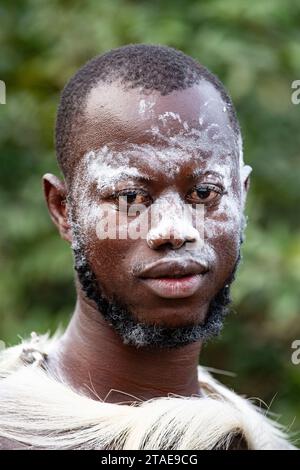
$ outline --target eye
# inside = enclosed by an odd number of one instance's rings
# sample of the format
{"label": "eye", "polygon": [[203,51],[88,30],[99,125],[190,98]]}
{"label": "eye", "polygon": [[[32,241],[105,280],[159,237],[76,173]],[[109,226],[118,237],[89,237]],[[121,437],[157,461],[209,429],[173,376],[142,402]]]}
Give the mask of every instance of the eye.
{"label": "eye", "polygon": [[122,206],[126,208],[127,206],[127,208],[132,205],[136,205],[141,204],[145,206],[149,206],[151,204],[152,200],[149,194],[148,195],[145,191],[138,189],[132,189],[128,190],[122,190],[115,194],[113,198],[114,198],[118,206],[120,207],[120,200],[122,200]]}
{"label": "eye", "polygon": [[224,189],[212,184],[203,184],[195,187],[192,190],[187,196],[187,199],[191,202],[197,204],[197,203],[201,204],[205,204],[214,203],[218,201],[224,193]]}

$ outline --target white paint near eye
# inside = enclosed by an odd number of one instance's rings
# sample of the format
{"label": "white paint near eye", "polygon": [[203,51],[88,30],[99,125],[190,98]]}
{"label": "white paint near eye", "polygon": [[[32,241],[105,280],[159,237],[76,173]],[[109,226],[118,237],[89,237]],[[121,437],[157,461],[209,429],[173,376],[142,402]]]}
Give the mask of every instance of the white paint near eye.
{"label": "white paint near eye", "polygon": [[99,162],[95,163],[89,167],[90,178],[96,182],[99,190],[100,190],[106,187],[114,187],[116,183],[122,179],[126,178],[138,177],[142,174],[134,167],[123,166],[115,167],[105,163],[100,164]]}
{"label": "white paint near eye", "polygon": [[[232,130],[230,134],[223,134],[218,122],[206,125],[206,114],[202,113],[199,117],[200,128],[191,128],[177,113],[167,112],[159,116],[159,125],[150,127],[148,132],[154,139],[153,144],[127,144],[122,151],[114,150],[110,145],[106,145],[99,149],[88,152],[83,158],[77,172],[78,176],[74,183],[74,193],[77,197],[81,224],[80,233],[85,234],[89,229],[94,228],[104,215],[100,198],[98,202],[88,193],[93,183],[100,190],[107,189],[113,193],[120,181],[141,176],[146,176],[130,163],[138,159],[148,168],[158,173],[162,172],[171,178],[179,174],[182,165],[193,159],[203,172],[209,171],[218,173],[228,194],[223,196],[213,218],[209,216],[205,217],[204,225],[206,246],[210,247],[212,239],[226,230],[231,232],[233,237],[239,237],[240,209],[239,194],[234,194],[232,187],[233,177],[230,163],[236,153],[236,158],[242,158],[242,138],[237,139]],[[194,228],[183,211],[184,203],[179,197],[171,201],[163,197],[156,201],[159,211],[163,214],[163,218],[155,229],[159,233],[171,229],[177,231],[180,236],[194,238],[199,241]],[[176,134],[171,134],[165,125],[167,120],[175,121],[180,125],[176,127]],[[128,221],[128,225],[134,230],[142,220],[142,213]],[[145,100],[140,100],[140,112],[144,113],[151,109],[154,103],[149,103]],[[117,210],[112,203],[109,209],[113,212]],[[200,246],[196,247],[196,252],[200,250]]]}
{"label": "white paint near eye", "polygon": [[236,200],[229,198],[224,197],[221,201],[220,205],[215,213],[213,218],[206,215],[205,218],[205,240],[209,242],[211,240],[217,237],[221,237],[225,233],[229,234],[230,233],[232,234],[232,238],[238,242],[240,235],[239,229],[241,225],[241,220],[242,214],[240,210],[240,207]]}

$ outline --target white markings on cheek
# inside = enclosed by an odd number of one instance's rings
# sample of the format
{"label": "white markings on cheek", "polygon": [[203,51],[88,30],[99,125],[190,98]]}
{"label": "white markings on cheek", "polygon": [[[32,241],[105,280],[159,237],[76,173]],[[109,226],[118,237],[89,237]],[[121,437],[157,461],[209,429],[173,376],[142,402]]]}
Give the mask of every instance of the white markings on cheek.
{"label": "white markings on cheek", "polygon": [[205,227],[205,240],[209,241],[215,238],[217,238],[227,233],[232,237],[239,237],[242,218],[242,211],[239,191],[236,192],[234,181],[235,173],[232,169],[232,161],[228,156],[228,162],[221,163],[208,164],[210,170],[216,172],[222,176],[222,183],[224,186],[225,191],[220,200],[218,207],[214,209],[205,208],[204,229]]}
{"label": "white markings on cheek", "polygon": [[225,195],[217,210],[213,211],[213,212],[206,210],[205,215],[204,223],[205,235],[205,239],[209,241],[217,238],[221,237],[226,234],[232,238],[235,238],[238,242],[240,235],[242,216],[239,204],[236,198],[230,198]]}
{"label": "white markings on cheek", "polygon": [[218,124],[214,123],[214,124],[209,125],[206,130],[208,138],[209,138],[213,141],[214,141],[221,138],[221,134],[220,127]]}

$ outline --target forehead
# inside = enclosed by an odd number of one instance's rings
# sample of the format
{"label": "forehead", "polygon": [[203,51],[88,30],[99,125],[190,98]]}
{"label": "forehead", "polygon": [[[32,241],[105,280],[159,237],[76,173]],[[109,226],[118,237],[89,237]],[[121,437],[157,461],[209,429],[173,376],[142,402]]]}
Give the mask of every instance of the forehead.
{"label": "forehead", "polygon": [[[208,162],[220,165],[235,165],[238,160],[238,149],[237,140],[230,122],[227,107],[219,93],[212,84],[204,80],[198,84],[188,89],[174,92],[166,96],[162,96],[157,92],[146,93],[138,89],[129,89],[125,90],[123,85],[119,83],[106,84],[100,83],[89,92],[83,111],[83,122],[77,136],[79,151],[82,158],[87,152],[103,149],[107,147],[114,152],[115,165],[122,165],[122,160],[131,165],[143,165],[147,162],[150,170],[154,159],[156,168],[165,169],[171,168],[172,163],[197,166]],[[111,163],[112,155],[110,151],[109,156]]]}

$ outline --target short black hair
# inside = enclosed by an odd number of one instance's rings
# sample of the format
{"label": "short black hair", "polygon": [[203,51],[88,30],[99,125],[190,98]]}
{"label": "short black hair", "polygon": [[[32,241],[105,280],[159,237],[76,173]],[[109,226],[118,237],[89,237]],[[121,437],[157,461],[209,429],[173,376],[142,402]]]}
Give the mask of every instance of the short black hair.
{"label": "short black hair", "polygon": [[143,44],[133,44],[111,50],[90,60],[72,77],[63,89],[57,115],[56,128],[56,152],[59,165],[65,177],[70,176],[69,171],[73,166],[72,158],[73,152],[73,137],[76,130],[76,123],[80,117],[83,104],[89,91],[100,82],[111,83],[119,79],[128,88],[141,88],[144,92],[158,91],[164,96],[175,90],[183,90],[188,88],[204,79],[213,84],[219,92],[227,107],[230,121],[236,134],[240,136],[240,129],[234,106],[230,97],[220,80],[205,67],[189,56],[178,50],[167,46]]}

